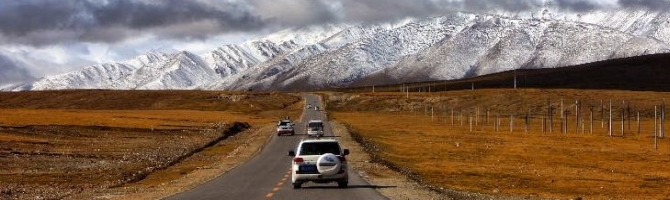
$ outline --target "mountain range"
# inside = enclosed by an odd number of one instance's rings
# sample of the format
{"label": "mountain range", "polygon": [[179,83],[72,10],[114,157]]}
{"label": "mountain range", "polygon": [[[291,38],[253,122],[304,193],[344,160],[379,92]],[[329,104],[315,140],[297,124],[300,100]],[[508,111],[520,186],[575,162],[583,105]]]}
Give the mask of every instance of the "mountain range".
{"label": "mountain range", "polygon": [[87,66],[78,70],[58,75],[44,77],[23,85],[5,86],[4,90],[115,89],[161,90],[166,89],[239,90],[276,90],[281,91],[310,90],[353,86],[391,84],[406,82],[459,79],[518,69],[551,68],[563,67],[612,59],[670,52],[670,9],[647,9],[635,8],[584,13],[572,13],[547,8],[532,12],[500,12],[492,14],[454,13],[432,18],[412,19],[374,24],[330,24],[288,29],[238,44],[224,45],[203,55],[198,55],[185,51],[170,53],[155,51],[144,53],[128,61]]}

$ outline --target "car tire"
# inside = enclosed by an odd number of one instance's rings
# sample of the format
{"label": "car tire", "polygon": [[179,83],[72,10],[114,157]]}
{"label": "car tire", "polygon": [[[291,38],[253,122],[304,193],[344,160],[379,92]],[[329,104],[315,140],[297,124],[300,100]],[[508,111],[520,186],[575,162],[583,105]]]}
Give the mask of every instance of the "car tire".
{"label": "car tire", "polygon": [[298,182],[292,184],[294,189],[300,189],[302,187],[302,183]]}
{"label": "car tire", "polygon": [[348,187],[348,181],[338,181],[337,183],[339,188],[344,188]]}

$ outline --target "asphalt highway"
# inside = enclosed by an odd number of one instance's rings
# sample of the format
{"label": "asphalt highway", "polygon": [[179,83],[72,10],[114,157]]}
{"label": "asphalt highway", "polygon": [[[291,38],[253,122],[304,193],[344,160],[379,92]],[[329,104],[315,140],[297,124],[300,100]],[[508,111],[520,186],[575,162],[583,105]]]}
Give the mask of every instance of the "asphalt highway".
{"label": "asphalt highway", "polygon": [[[165,198],[171,200],[194,199],[200,200],[211,199],[243,199],[247,200],[264,199],[362,199],[370,200],[377,199],[388,199],[376,191],[377,186],[369,184],[359,176],[357,172],[349,168],[349,188],[338,188],[336,183],[323,184],[305,183],[301,189],[293,189],[291,182],[291,174],[290,170],[292,158],[287,155],[288,150],[294,150],[301,139],[306,137],[304,128],[307,121],[315,119],[327,120],[323,110],[317,111],[313,108],[304,110],[301,120],[294,123],[295,136],[277,136],[274,132],[266,134],[273,134],[270,141],[258,155],[228,172],[210,181],[190,190]],[[319,98],[314,95],[305,95],[306,103],[322,108]],[[325,136],[333,135],[331,125],[325,122]],[[350,152],[354,154],[361,152]]]}

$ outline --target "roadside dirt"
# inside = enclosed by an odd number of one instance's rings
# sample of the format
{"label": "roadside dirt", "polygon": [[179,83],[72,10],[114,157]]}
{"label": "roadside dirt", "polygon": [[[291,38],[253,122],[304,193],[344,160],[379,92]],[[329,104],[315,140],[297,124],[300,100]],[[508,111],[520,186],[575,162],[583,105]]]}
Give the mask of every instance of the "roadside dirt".
{"label": "roadside dirt", "polygon": [[69,198],[84,191],[95,191],[101,188],[117,188],[127,183],[144,179],[147,175],[170,166],[211,143],[220,141],[237,133],[247,126],[240,123],[241,128],[236,124],[221,124],[204,131],[192,130],[161,130],[97,127],[73,126],[52,126],[0,127],[0,167],[3,172],[0,176],[0,196],[4,199],[56,199]]}
{"label": "roadside dirt", "polygon": [[[272,134],[266,134],[272,131],[273,124],[269,124],[258,128],[252,128],[225,140],[188,158],[181,162],[163,171],[159,171],[150,175],[145,179],[141,181],[124,185],[120,187],[107,189],[79,195],[71,199],[89,199],[93,198],[102,199],[161,199],[192,188],[213,179],[237,166],[257,154],[272,136]],[[167,182],[164,181],[166,174],[172,174],[168,171],[179,171],[195,167],[196,169]]]}

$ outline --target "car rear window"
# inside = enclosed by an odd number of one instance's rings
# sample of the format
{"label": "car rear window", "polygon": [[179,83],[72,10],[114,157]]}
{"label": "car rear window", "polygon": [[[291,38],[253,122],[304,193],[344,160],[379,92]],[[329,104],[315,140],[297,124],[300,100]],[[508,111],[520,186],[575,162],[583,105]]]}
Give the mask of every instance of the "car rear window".
{"label": "car rear window", "polygon": [[340,148],[337,142],[311,142],[309,143],[303,143],[301,148],[300,155],[321,155],[327,153],[331,153],[336,155],[340,155]]}
{"label": "car rear window", "polygon": [[311,127],[323,127],[323,124],[319,122],[311,122],[313,123],[309,123],[308,126]]}

